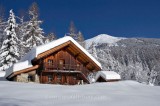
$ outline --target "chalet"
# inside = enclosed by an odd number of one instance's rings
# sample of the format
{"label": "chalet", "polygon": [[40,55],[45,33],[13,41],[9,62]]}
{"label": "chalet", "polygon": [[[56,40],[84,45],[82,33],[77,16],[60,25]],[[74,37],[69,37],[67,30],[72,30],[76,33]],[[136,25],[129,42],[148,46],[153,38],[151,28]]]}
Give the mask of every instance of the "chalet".
{"label": "chalet", "polygon": [[19,62],[15,64],[10,68],[6,71],[6,78],[11,81],[28,82],[28,81],[41,83],[60,84],[67,84],[71,85],[83,83],[90,83],[90,82],[87,77],[91,72],[96,72],[101,70],[101,64],[93,57],[80,45],[72,38],[68,36],[67,36],[51,42],[34,48],[22,58]]}
{"label": "chalet", "polygon": [[99,71],[96,75],[96,77],[95,81],[98,82],[108,82],[119,81],[121,79],[120,75],[113,71]]}

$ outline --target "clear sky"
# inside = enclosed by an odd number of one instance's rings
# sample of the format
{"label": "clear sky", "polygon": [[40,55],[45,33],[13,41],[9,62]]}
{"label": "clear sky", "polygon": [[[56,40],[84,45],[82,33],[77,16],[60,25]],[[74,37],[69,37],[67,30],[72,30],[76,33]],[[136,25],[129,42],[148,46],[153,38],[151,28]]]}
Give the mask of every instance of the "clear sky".
{"label": "clear sky", "polygon": [[43,31],[47,33],[50,32],[55,32],[58,37],[60,37],[64,36],[64,34],[68,32],[68,27],[71,20],[73,20],[77,29],[81,31],[86,39],[90,38],[103,33],[119,37],[139,37],[156,38],[160,38],[160,0],[0,0],[0,4],[4,6],[6,10],[6,15],[8,15],[8,10],[13,9],[16,15],[17,13],[18,15],[18,11],[23,9],[24,10],[28,10],[29,6],[33,3],[32,2],[36,1],[39,6],[40,10],[40,19],[43,20],[43,24],[41,27],[45,30]]}

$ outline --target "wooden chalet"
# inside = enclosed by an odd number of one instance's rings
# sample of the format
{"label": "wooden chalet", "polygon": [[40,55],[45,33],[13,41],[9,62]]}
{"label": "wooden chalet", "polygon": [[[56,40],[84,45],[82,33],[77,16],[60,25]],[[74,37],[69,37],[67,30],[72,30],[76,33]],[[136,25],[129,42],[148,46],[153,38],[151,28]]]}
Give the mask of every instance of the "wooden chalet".
{"label": "wooden chalet", "polygon": [[33,49],[25,56],[21,59],[19,63],[14,64],[12,68],[10,68],[7,78],[7,79],[12,81],[27,82],[29,81],[34,82],[56,84],[67,84],[71,85],[83,83],[90,83],[87,77],[91,72],[93,72],[101,70],[101,64],[86,51],[83,47],[78,44],[75,40],[68,36],[62,38],[44,45],[38,47]]}

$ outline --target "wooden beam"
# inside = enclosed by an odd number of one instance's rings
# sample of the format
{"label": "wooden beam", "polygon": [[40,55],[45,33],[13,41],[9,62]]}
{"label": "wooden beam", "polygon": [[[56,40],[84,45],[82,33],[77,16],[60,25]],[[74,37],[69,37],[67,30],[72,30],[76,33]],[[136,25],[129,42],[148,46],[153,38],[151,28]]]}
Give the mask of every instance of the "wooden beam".
{"label": "wooden beam", "polygon": [[87,62],[83,64],[85,65],[83,66],[86,66],[90,63],[88,62]]}
{"label": "wooden beam", "polygon": [[65,50],[71,55],[74,57],[74,53],[68,48]]}
{"label": "wooden beam", "polygon": [[75,56],[76,59],[80,54],[81,53],[77,53]]}
{"label": "wooden beam", "polygon": [[67,46],[62,49],[67,50],[68,47],[69,49],[70,44],[67,45]]}
{"label": "wooden beam", "polygon": [[93,67],[92,65],[92,72],[95,68],[94,65]]}
{"label": "wooden beam", "polygon": [[74,55],[78,53],[79,53],[79,51],[77,52],[78,51],[74,49],[72,45],[71,44],[69,48],[68,48]]}

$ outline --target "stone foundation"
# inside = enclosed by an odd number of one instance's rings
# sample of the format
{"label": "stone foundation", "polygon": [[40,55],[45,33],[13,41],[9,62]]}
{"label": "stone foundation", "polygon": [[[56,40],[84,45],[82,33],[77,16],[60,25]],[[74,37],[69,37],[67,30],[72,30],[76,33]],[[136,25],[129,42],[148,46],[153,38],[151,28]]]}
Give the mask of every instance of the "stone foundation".
{"label": "stone foundation", "polygon": [[31,82],[40,83],[39,78],[39,76],[37,74],[33,75],[31,75],[27,73],[23,73],[19,75],[17,75],[16,80],[18,82],[25,82],[26,83]]}

